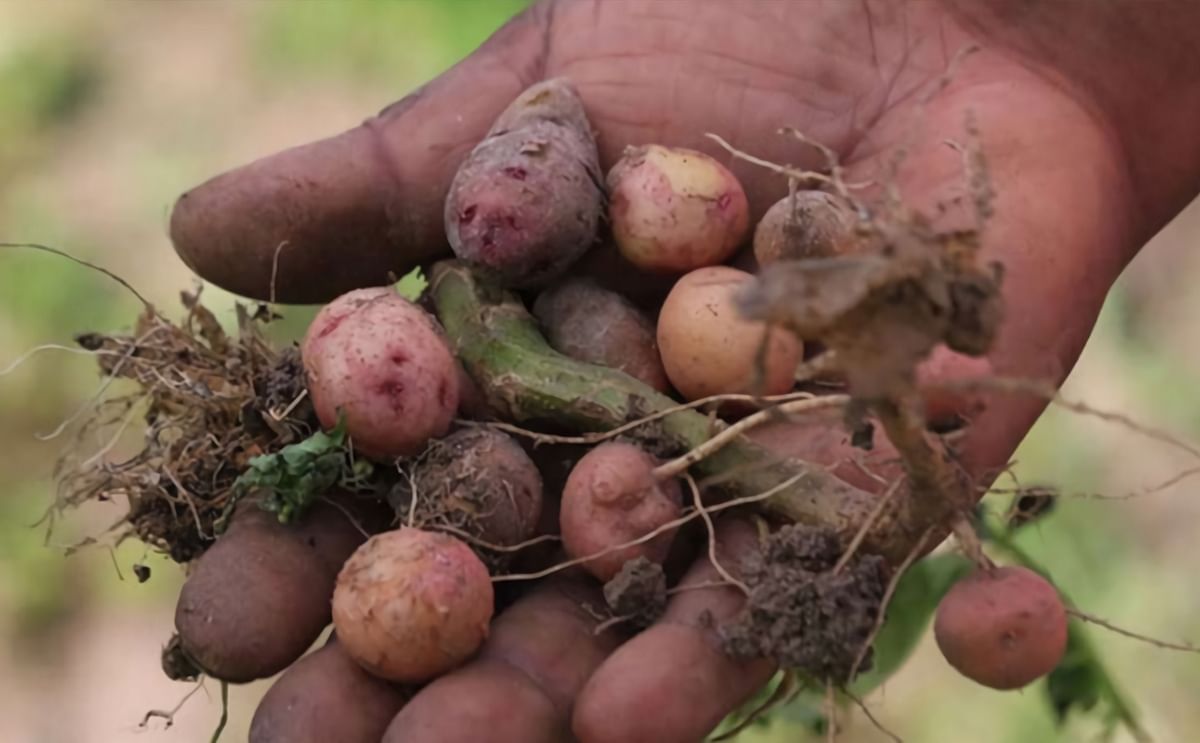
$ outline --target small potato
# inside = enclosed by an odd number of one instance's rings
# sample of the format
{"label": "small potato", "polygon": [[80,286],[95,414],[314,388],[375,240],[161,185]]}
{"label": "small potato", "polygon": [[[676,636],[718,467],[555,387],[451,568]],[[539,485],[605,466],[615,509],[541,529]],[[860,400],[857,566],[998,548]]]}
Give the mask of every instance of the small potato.
{"label": "small potato", "polygon": [[297,526],[286,526],[249,499],[241,502],[226,532],[197,560],[181,590],[174,619],[183,649],[210,676],[237,684],[268,677],[284,669],[310,647],[330,621],[330,602],[338,569],[364,538],[340,509],[318,502]]}
{"label": "small potato", "polygon": [[701,267],[719,264],[730,258],[746,237],[749,227],[748,202],[740,182],[725,166],[706,154],[689,149],[650,145],[628,149],[608,174],[609,213],[613,237],[622,255],[641,270],[662,273],[682,273]]}
{"label": "small potato", "polygon": [[308,388],[316,414],[325,428],[334,428],[341,412],[356,451],[372,459],[387,460],[419,454],[430,440],[447,433],[459,405],[459,367],[433,316],[387,287],[355,290],[324,306],[310,325],[301,347]]}
{"label": "small potato", "polygon": [[760,388],[753,389],[765,324],[743,320],[735,303],[734,294],[738,287],[753,279],[750,274],[728,267],[708,267],[691,272],[678,281],[664,303],[658,319],[657,338],[665,370],[673,386],[689,401],[717,394],[747,393],[781,394],[793,389],[795,371],[803,355],[803,344],[784,329],[773,329],[769,336]]}
{"label": "small potato", "polygon": [[619,294],[604,289],[589,279],[576,278],[565,282],[542,293],[535,302],[533,312],[541,324],[550,345],[561,353],[575,359],[620,370],[661,392],[668,391],[669,385],[658,351],[654,322]]}
{"label": "small potato", "polygon": [[1005,566],[990,570],[981,570],[957,582],[939,603],[934,624],[935,639],[944,657],[960,673],[982,685],[999,690],[1018,689],[1051,672],[1063,657],[1068,639],[1067,617],[1063,603],[1056,589],[1036,572],[1020,566]]}
{"label": "small potato", "polygon": [[456,256],[508,286],[522,288],[538,286],[561,274],[590,248],[596,239],[603,201],[596,144],[579,98],[567,80],[555,79],[538,83],[524,92],[502,113],[484,139],[470,153],[457,171],[445,202],[444,219],[447,238]]}
{"label": "small potato", "polygon": [[487,636],[494,608],[494,592],[487,568],[465,543],[449,535],[405,527],[374,536],[353,554],[341,570],[333,596],[333,621],[337,636],[347,653],[375,676],[397,682],[422,683],[451,670],[473,656]]}
{"label": "small potato", "polygon": [[413,483],[420,499],[449,504],[468,512],[475,527],[474,535],[489,543],[508,546],[515,545],[532,537],[538,526],[543,504],[543,482],[538,468],[523,448],[510,436],[490,428],[463,428],[435,443],[413,471]]}
{"label": "small potato", "polygon": [[837,195],[821,191],[799,191],[793,196],[784,197],[766,212],[756,227],[753,240],[754,254],[760,266],[766,266],[775,261],[831,257],[852,251],[854,215],[850,205]]}
{"label": "small potato", "polygon": [[260,701],[249,730],[249,743],[379,743],[390,722],[401,709],[412,692],[371,675],[347,655],[335,639],[297,662],[283,673]]}
{"label": "small potato", "polygon": [[[682,494],[676,479],[657,480],[652,471],[659,463],[653,456],[636,446],[620,442],[607,442],[597,446],[581,458],[569,475],[562,494],[560,525],[564,549],[573,558],[581,558],[636,539],[677,518],[681,512]],[[641,557],[660,564],[667,558],[676,530],[669,530],[645,543],[614,551],[586,562],[582,567],[602,581],[607,581],[616,575],[627,561]]]}

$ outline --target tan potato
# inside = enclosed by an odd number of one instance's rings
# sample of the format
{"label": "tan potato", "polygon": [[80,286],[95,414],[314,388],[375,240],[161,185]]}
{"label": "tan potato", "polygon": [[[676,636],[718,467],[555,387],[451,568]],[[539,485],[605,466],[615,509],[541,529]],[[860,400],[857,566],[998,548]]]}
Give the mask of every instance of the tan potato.
{"label": "tan potato", "polygon": [[390,722],[401,709],[412,692],[371,675],[345,653],[335,639],[323,647],[306,656],[286,670],[267,692],[258,705],[249,729],[249,743],[379,743]]}
{"label": "tan potato", "polygon": [[472,656],[487,637],[494,608],[494,594],[487,568],[465,543],[446,534],[403,527],[372,537],[348,559],[338,577],[333,597],[333,622],[339,641],[349,655],[376,676],[395,682],[423,683],[460,665]]}
{"label": "tan potato", "polygon": [[609,213],[613,237],[622,255],[641,270],[660,273],[681,273],[701,267],[719,264],[730,258],[745,239],[749,230],[748,201],[742,186],[735,176],[722,164],[704,153],[684,148],[649,145],[628,148],[621,159],[608,173]]}
{"label": "tan potato", "polygon": [[287,526],[249,500],[241,503],[227,531],[196,562],[181,591],[174,619],[183,649],[208,675],[237,684],[268,677],[284,669],[310,647],[330,621],[330,602],[338,569],[364,538],[341,510],[318,502],[299,525]]}
{"label": "tan potato", "polygon": [[853,212],[849,204],[837,195],[821,191],[799,191],[793,196],[785,197],[768,209],[755,228],[753,243],[754,255],[760,267],[776,261],[831,257],[849,252],[853,249]]}
{"label": "tan potato", "polygon": [[[620,442],[607,442],[597,446],[582,457],[571,472],[563,489],[560,517],[560,525],[564,550],[573,558],[584,557],[636,539],[678,517],[681,511],[682,498],[678,480],[657,480],[651,471],[660,463],[653,456],[636,446]],[[667,558],[676,530],[670,530],[645,543],[610,552],[583,564],[584,568],[602,581],[607,581],[617,574],[627,561],[642,557],[660,564]]]}
{"label": "tan potato", "polygon": [[934,626],[935,639],[944,657],[957,671],[980,684],[999,690],[1020,689],[1052,671],[1064,655],[1068,637],[1067,617],[1063,603],[1056,589],[1036,572],[1020,566],[1005,566],[990,570],[980,570],[956,583],[939,603]]}
{"label": "tan potato", "polygon": [[564,355],[586,362],[618,369],[665,393],[670,388],[658,351],[654,322],[619,294],[602,288],[591,280],[578,278],[562,283],[542,293],[535,302],[533,310],[551,346]]}
{"label": "tan potato", "polygon": [[773,329],[769,335],[760,389],[754,389],[756,367],[766,325],[742,319],[734,301],[734,293],[739,286],[752,279],[752,275],[733,268],[720,266],[699,269],[688,274],[678,281],[664,303],[658,319],[657,335],[660,352],[667,375],[674,387],[689,401],[717,394],[741,393],[782,394],[793,389],[795,371],[803,355],[803,344],[784,329]]}
{"label": "tan potato", "polygon": [[303,341],[302,354],[310,398],[323,427],[334,428],[341,413],[356,451],[370,458],[387,460],[419,454],[431,439],[447,433],[460,403],[459,368],[433,316],[388,287],[355,290],[326,305],[313,320]]}

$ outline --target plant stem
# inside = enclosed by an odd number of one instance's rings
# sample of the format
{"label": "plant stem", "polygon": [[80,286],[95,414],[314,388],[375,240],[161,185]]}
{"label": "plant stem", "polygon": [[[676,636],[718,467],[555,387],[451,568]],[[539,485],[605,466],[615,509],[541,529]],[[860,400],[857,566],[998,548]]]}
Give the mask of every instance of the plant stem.
{"label": "plant stem", "polygon": [[[536,322],[516,297],[482,281],[459,262],[445,261],[432,267],[430,289],[434,307],[453,347],[466,370],[480,388],[490,407],[506,420],[543,429],[600,433],[656,412],[679,407],[676,402],[620,371],[572,360],[554,351],[540,334]],[[741,435],[691,466],[691,473],[700,478],[721,475],[720,496],[743,497],[761,493],[794,478],[793,482],[760,505],[769,516],[780,520],[830,528],[848,542],[873,511],[878,497],[853,487],[829,473],[825,468],[797,459],[781,459]],[[690,410],[678,410],[629,433],[630,437],[658,452],[676,457],[703,445],[714,436],[714,425],[707,416]],[[900,565],[929,524],[913,523],[887,515],[879,518],[864,542],[864,549]],[[727,427],[719,421],[715,426],[716,436]]]}

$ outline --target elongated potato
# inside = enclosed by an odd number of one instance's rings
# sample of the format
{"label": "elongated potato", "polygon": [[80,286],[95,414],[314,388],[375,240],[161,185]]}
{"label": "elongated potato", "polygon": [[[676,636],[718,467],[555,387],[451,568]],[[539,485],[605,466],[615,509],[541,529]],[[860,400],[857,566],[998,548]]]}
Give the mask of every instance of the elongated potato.
{"label": "elongated potato", "polygon": [[271,676],[286,668],[310,647],[330,621],[330,602],[338,569],[364,538],[340,510],[319,502],[298,525],[288,527],[250,501],[243,501],[225,534],[197,560],[179,595],[174,621],[184,650],[208,675],[237,684]]}
{"label": "elongated potato", "polygon": [[575,278],[562,283],[542,293],[535,302],[533,309],[551,346],[563,354],[582,361],[618,369],[664,393],[670,388],[659,356],[654,323],[634,305],[619,294],[605,289],[589,279]]}
{"label": "elongated potato", "polygon": [[412,693],[410,689],[381,680],[368,673],[349,657],[335,639],[306,656],[285,671],[263,697],[254,715],[249,732],[249,743],[379,743],[389,724]]}
{"label": "elongated potato", "polygon": [[581,102],[570,84],[561,78],[541,82],[527,89],[499,116],[486,138],[474,148],[455,174],[444,208],[445,229],[450,246],[458,257],[510,287],[535,287],[561,274],[590,248],[596,239],[603,198],[597,148]]}

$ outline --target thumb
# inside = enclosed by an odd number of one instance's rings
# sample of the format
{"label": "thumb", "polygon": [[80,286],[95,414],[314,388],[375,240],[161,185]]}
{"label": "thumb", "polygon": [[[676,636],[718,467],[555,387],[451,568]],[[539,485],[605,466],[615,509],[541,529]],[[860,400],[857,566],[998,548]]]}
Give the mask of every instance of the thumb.
{"label": "thumb", "polygon": [[480,140],[505,106],[541,75],[546,5],[540,4],[512,19],[466,60],[357,127],[336,136],[274,154],[218,176],[183,194],[174,206],[169,235],[181,259],[201,277],[235,294],[290,303],[318,303],[353,288],[387,283],[389,272],[400,274],[446,250],[441,214],[445,191],[463,157]]}

